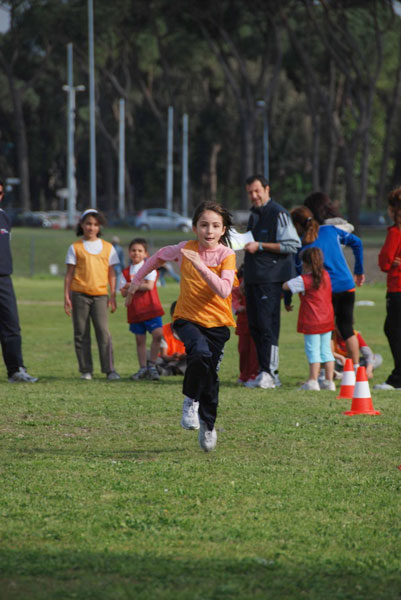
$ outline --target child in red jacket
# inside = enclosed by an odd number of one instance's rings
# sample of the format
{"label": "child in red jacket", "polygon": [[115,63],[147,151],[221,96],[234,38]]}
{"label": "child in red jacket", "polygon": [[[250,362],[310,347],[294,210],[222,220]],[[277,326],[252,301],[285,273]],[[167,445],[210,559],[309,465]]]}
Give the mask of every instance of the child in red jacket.
{"label": "child in red jacket", "polygon": [[[331,349],[331,333],[334,328],[334,312],[332,302],[332,288],[329,274],[324,268],[322,251],[316,247],[308,247],[301,253],[302,265],[302,275],[285,282],[282,286],[284,290],[289,290],[293,293],[299,292],[301,302],[299,311],[297,331],[304,334],[305,350],[309,365],[309,380],[302,385],[301,390],[316,391],[323,389],[335,391],[335,385],[333,380],[334,366],[334,359]],[[318,378],[321,364],[324,364],[325,372],[325,380],[319,385]]]}
{"label": "child in red jacket", "polygon": [[253,387],[252,384],[259,372],[259,364],[257,356],[256,346],[250,333],[246,309],[246,301],[243,286],[243,265],[241,265],[238,271],[237,275],[240,285],[232,289],[232,305],[234,313],[237,315],[236,328],[235,332],[238,337],[239,369],[239,374],[238,383],[243,384],[248,387]]}
{"label": "child in red jacket", "polygon": [[[130,379],[137,380],[146,378],[157,381],[160,377],[156,367],[156,363],[160,348],[160,344],[163,337],[162,321],[161,317],[165,313],[160,302],[156,285],[157,277],[157,271],[153,270],[145,278],[133,300],[127,308],[127,316],[130,331],[135,334],[139,367],[138,372],[132,375]],[[130,242],[128,250],[131,261],[131,265],[122,271],[121,277],[120,290],[123,297],[127,296],[129,286],[136,273],[140,270],[148,256],[148,250],[147,241],[142,238],[135,238]],[[150,360],[147,361],[146,336],[147,331],[153,336],[150,350]]]}
{"label": "child in red jacket", "polygon": [[386,298],[387,314],[384,326],[384,331],[390,346],[394,361],[394,368],[392,372],[384,383],[375,385],[374,389],[395,390],[401,390],[401,186],[390,192],[388,199],[388,211],[395,224],[388,228],[385,242],[379,254],[379,266],[381,270],[387,273],[387,291]]}

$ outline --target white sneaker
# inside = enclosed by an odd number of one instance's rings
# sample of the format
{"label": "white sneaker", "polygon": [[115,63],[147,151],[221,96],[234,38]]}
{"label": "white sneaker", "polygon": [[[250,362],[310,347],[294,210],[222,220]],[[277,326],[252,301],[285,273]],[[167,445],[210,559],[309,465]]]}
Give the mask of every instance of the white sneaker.
{"label": "white sneaker", "polygon": [[330,380],[325,379],[322,381],[318,381],[320,388],[320,389],[325,390],[332,391],[336,391],[336,387],[334,381],[330,381]]}
{"label": "white sneaker", "polygon": [[255,388],[256,387],[259,387],[263,389],[272,389],[276,387],[273,377],[268,373],[262,371],[257,377],[255,380],[256,384]]}
{"label": "white sneaker", "polygon": [[145,379],[147,376],[147,368],[145,367],[141,367],[137,372],[132,375],[131,375],[130,379],[137,381],[143,379]]}
{"label": "white sneaker", "polygon": [[320,389],[319,384],[317,380],[309,380],[303,384],[299,389],[301,390],[312,391],[320,391]]}
{"label": "white sneaker", "polygon": [[188,430],[196,430],[200,428],[198,413],[199,407],[199,403],[185,396],[183,403],[181,425],[182,427]]}
{"label": "white sneaker", "polygon": [[25,368],[21,366],[12,376],[8,378],[8,382],[13,383],[23,382],[32,383],[36,382],[39,379],[34,377],[30,376]]}
{"label": "white sneaker", "polygon": [[107,374],[107,380],[111,381],[116,380],[117,380],[121,379],[120,375],[117,372],[113,371]]}
{"label": "white sneaker", "polygon": [[83,373],[80,378],[80,379],[85,380],[92,380],[92,374],[89,372],[85,373]]}
{"label": "white sneaker", "polygon": [[401,391],[401,388],[396,388],[393,386],[385,382],[383,383],[374,385],[373,389],[379,390],[396,391]]}
{"label": "white sneaker", "polygon": [[273,377],[268,373],[263,371],[253,380],[247,381],[244,385],[247,387],[254,388],[258,387],[264,389],[272,389],[276,387]]}
{"label": "white sneaker", "polygon": [[198,436],[199,443],[201,448],[206,452],[213,450],[216,446],[217,440],[217,433],[214,427],[212,431],[208,430],[206,423],[203,420],[199,419],[200,424],[200,428]]}

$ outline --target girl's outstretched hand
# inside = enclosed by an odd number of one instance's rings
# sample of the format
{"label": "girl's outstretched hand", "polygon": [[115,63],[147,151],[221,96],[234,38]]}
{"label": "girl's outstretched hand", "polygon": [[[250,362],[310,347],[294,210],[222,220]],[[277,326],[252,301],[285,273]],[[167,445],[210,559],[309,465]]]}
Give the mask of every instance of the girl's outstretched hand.
{"label": "girl's outstretched hand", "polygon": [[203,262],[200,257],[198,252],[183,248],[182,247],[181,252],[194,266],[200,266],[204,263]]}
{"label": "girl's outstretched hand", "polygon": [[125,302],[125,306],[127,307],[131,304],[132,298],[139,288],[139,286],[140,285],[131,283],[128,289],[128,291]]}

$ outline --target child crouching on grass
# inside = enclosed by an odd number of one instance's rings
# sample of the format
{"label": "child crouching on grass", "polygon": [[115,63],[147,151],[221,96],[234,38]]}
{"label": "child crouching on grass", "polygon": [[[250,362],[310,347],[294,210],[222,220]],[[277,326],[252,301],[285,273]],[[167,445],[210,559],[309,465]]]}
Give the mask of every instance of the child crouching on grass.
{"label": "child crouching on grass", "polygon": [[[305,350],[309,365],[309,379],[301,386],[301,390],[316,391],[322,389],[335,391],[335,385],[333,380],[334,368],[334,359],[331,348],[331,333],[334,328],[334,312],[332,302],[332,291],[330,277],[324,268],[322,251],[316,247],[306,248],[301,254],[302,266],[302,274],[284,283],[282,289],[300,294],[300,306],[297,327],[297,331],[304,334]],[[325,378],[319,386],[318,378],[321,366],[324,362]]]}
{"label": "child crouching on grass", "polygon": [[126,303],[128,307],[138,291],[145,276],[153,269],[157,269],[167,261],[177,261],[180,265],[180,292],[173,318],[173,327],[185,346],[187,357],[187,367],[184,377],[183,387],[184,399],[181,425],[186,429],[199,429],[199,442],[202,449],[208,451],[215,449],[217,438],[215,423],[217,415],[219,385],[218,372],[225,344],[230,336],[229,326],[235,326],[231,304],[231,291],[235,281],[236,261],[234,251],[228,247],[232,218],[227,210],[215,202],[207,201],[198,206],[193,217],[193,229],[197,239],[162,248],[149,259],[135,276],[129,288]]}
{"label": "child crouching on grass", "polygon": [[[164,311],[161,305],[156,285],[157,271],[150,269],[143,281],[137,289],[136,295],[127,307],[127,318],[130,331],[135,334],[139,366],[139,370],[130,377],[134,380],[146,379],[157,380],[161,379],[156,367],[156,363],[160,349],[160,344],[163,337],[162,318]],[[123,270],[121,276],[120,291],[123,297],[127,296],[130,284],[134,277],[143,266],[148,255],[147,241],[142,238],[135,238],[130,243],[128,249],[131,265]],[[152,341],[150,351],[150,360],[147,361],[146,336],[147,331],[152,335]]]}

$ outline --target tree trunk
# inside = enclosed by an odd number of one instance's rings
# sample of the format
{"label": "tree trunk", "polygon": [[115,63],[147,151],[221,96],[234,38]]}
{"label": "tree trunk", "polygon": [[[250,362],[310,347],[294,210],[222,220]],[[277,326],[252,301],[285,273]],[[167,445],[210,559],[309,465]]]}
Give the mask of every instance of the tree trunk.
{"label": "tree trunk", "polygon": [[216,201],[217,199],[218,178],[217,177],[217,165],[218,155],[221,149],[221,144],[217,143],[213,143],[210,158],[210,196],[211,200]]}
{"label": "tree trunk", "polygon": [[29,157],[25,123],[23,113],[22,97],[19,89],[15,86],[13,74],[7,68],[7,76],[13,105],[14,115],[14,122],[16,138],[16,143],[18,166],[18,174],[20,181],[19,195],[21,208],[25,211],[29,211],[31,207],[29,181],[30,183],[29,170]]}
{"label": "tree trunk", "polygon": [[242,115],[241,121],[242,131],[242,145],[241,168],[241,187],[242,191],[241,198],[241,209],[247,209],[249,204],[247,194],[245,188],[245,182],[246,178],[254,174],[255,156],[254,129],[254,119],[248,115]]}
{"label": "tree trunk", "polygon": [[345,178],[347,215],[349,221],[354,225],[356,234],[359,230],[359,220],[360,198],[357,192],[357,189],[355,173],[355,157],[346,146],[342,149]]}
{"label": "tree trunk", "polygon": [[390,145],[394,130],[395,121],[397,110],[399,106],[401,97],[401,44],[400,42],[399,53],[399,61],[396,75],[396,79],[392,95],[390,104],[387,109],[386,114],[385,136],[383,146],[382,158],[380,168],[380,172],[376,198],[376,206],[377,210],[381,210],[383,207],[384,200],[388,183],[388,166],[390,155]]}

